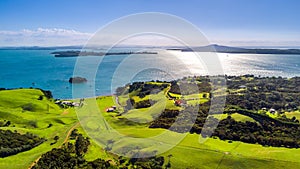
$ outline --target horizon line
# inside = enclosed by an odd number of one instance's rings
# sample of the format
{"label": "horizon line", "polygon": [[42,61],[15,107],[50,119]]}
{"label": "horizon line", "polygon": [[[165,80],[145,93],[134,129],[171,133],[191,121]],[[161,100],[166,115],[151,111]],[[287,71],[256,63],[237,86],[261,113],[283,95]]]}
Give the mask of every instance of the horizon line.
{"label": "horizon line", "polygon": [[[11,48],[69,48],[67,47],[76,48],[83,48],[86,46],[82,44],[77,44],[79,45],[68,45],[46,46],[40,45],[42,46],[34,45],[20,45],[12,46],[14,45],[8,46],[0,46],[0,49]],[[190,46],[191,48],[194,47],[216,46],[235,47],[267,47],[267,48],[271,47],[278,48],[295,47],[299,48],[300,46],[300,45],[226,45],[214,43],[209,44],[204,46]],[[123,44],[125,45],[121,45],[113,46],[114,47],[120,48],[125,47],[138,47],[157,48],[180,48],[185,47],[186,49],[186,46],[174,45],[159,45],[161,46],[153,45],[137,45],[127,44],[129,45]],[[97,47],[98,48],[102,48],[112,47],[112,45],[98,45],[100,46],[94,45],[96,46],[90,46],[89,48]]]}

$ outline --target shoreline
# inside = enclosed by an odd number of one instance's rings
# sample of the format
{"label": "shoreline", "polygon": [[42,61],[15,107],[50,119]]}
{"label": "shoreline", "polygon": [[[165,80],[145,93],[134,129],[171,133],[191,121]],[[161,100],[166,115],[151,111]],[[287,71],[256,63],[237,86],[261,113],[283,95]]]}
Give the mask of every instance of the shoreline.
{"label": "shoreline", "polygon": [[[9,90],[26,89],[35,89],[40,90],[43,92],[50,92],[52,96],[52,99],[57,100],[74,100],[83,98],[86,99],[102,97],[109,96],[113,96],[116,94],[102,94],[88,97],[74,98],[59,98],[53,97],[53,91],[46,89],[35,87],[28,87],[10,88],[6,88],[0,87],[0,92],[4,90]],[[209,78],[218,77],[226,77],[224,78],[233,77],[247,77],[260,78],[258,79],[265,78],[274,78],[285,79],[300,78],[300,76],[285,77],[281,76],[258,76],[249,74],[246,74],[242,75],[216,75],[208,76],[210,75],[192,76],[186,76],[176,79],[178,80],[183,78],[196,77],[211,77]],[[151,80],[149,81],[134,81],[137,82],[151,82]],[[169,82],[171,81],[167,81],[165,82]],[[132,83],[134,83],[133,81]],[[121,85],[120,87],[122,87]]]}

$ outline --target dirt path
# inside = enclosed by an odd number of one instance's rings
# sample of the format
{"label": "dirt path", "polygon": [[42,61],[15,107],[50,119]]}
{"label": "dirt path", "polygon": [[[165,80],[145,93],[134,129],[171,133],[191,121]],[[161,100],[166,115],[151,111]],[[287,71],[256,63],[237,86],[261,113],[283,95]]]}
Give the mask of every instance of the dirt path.
{"label": "dirt path", "polygon": [[65,115],[69,113],[69,112],[66,108],[66,111],[65,109],[61,115]]}
{"label": "dirt path", "polygon": [[115,97],[116,104],[118,104],[118,106],[122,107],[119,101],[119,99],[117,95],[113,95],[113,97]]}
{"label": "dirt path", "polygon": [[29,169],[30,169],[38,162],[41,157],[40,155],[28,168]]}
{"label": "dirt path", "polygon": [[63,144],[67,142],[69,138],[71,133],[74,129],[80,125],[80,122],[78,122],[74,124],[70,130],[69,130],[65,139],[63,142],[64,143],[60,146],[58,147],[61,148]]}
{"label": "dirt path", "polygon": [[[67,134],[63,142],[58,148],[61,148],[63,144],[67,142],[69,138],[71,133],[74,129],[80,125],[80,123],[78,122],[76,123],[69,129]],[[41,157],[40,155],[28,168],[29,169],[30,169],[38,162]]]}

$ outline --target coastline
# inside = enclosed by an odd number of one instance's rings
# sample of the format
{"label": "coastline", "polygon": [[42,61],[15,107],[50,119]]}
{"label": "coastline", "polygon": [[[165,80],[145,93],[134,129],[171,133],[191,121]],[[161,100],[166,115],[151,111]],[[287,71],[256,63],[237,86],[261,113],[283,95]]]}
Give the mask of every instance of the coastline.
{"label": "coastline", "polygon": [[[203,78],[212,77],[210,78],[217,77],[227,77],[225,78],[232,77],[245,77],[262,78],[278,78],[285,79],[300,78],[300,76],[287,77],[277,76],[258,76],[247,74],[243,74],[245,75],[215,75],[211,76],[207,75],[195,76],[196,77],[205,77]],[[89,99],[101,97],[110,96],[115,96],[115,93],[113,93],[108,94],[102,94],[93,96],[83,97],[74,98],[52,97],[53,99],[58,100],[75,100],[83,98],[85,99]],[[44,92],[51,92],[51,95],[53,95],[53,91],[50,90],[37,87],[20,87],[18,88],[0,88],[0,92],[3,90],[9,90],[26,89],[36,89],[40,90]],[[152,82],[150,81],[135,81],[131,83],[138,82]],[[192,77],[194,76],[192,76],[185,76],[181,78],[180,79]],[[171,82],[167,81],[165,81],[169,83]],[[72,85],[76,85],[78,84],[74,84]],[[121,87],[123,86],[118,86]]]}

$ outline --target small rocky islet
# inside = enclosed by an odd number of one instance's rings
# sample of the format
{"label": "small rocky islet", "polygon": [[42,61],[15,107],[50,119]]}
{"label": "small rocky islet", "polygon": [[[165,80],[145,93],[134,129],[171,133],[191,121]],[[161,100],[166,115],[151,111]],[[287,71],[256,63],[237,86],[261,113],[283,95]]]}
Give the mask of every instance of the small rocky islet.
{"label": "small rocky islet", "polygon": [[69,83],[83,83],[87,82],[87,79],[82,77],[70,77],[69,79]]}

